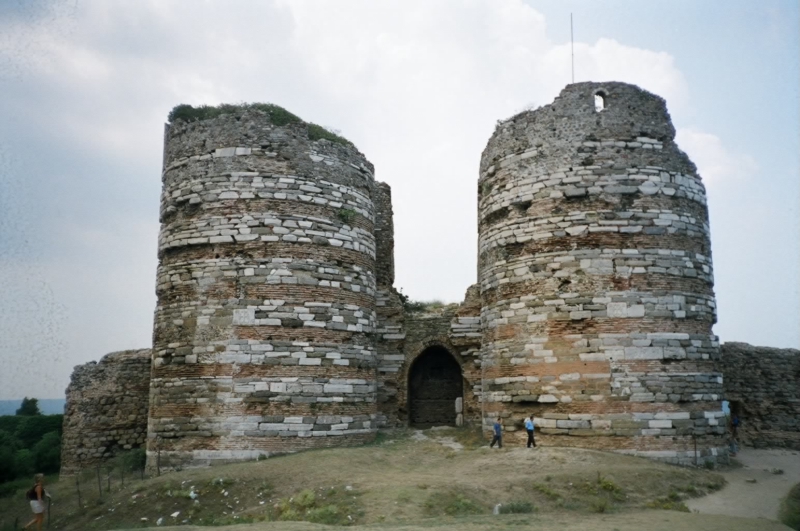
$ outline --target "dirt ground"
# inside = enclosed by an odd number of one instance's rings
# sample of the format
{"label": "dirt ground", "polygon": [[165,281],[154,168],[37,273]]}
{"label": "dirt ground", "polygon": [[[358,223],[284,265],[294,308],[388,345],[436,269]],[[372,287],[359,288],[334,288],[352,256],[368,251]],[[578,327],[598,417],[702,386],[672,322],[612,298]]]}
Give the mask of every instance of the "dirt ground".
{"label": "dirt ground", "polygon": [[[408,525],[369,525],[346,527],[356,531],[498,531],[518,528],[533,531],[740,531],[792,531],[787,527],[775,521],[714,515],[693,514],[668,511],[649,511],[610,515],[576,515],[572,514],[554,515],[511,515],[453,518],[448,521],[437,520]],[[267,522],[256,524],[227,526],[224,531],[335,531],[335,527],[303,522]],[[183,526],[152,528],[138,531],[208,531],[206,527]]]}
{"label": "dirt ground", "polygon": [[[478,530],[522,529],[564,531],[661,531],[768,531],[789,529],[780,523],[763,518],[774,518],[781,498],[797,480],[799,459],[790,452],[763,451],[740,454],[745,467],[721,472],[677,467],[625,455],[570,448],[488,448],[480,437],[463,430],[390,433],[379,442],[365,447],[315,450],[255,462],[177,472],[113,487],[98,500],[91,481],[84,485],[81,511],[71,480],[52,484],[56,504],[53,531],[84,531],[120,529],[200,531],[210,525],[232,524],[225,531],[266,531],[331,530],[337,527],[294,521],[274,521],[276,507],[291,507],[303,514],[296,501],[306,496],[334,506],[350,529],[365,531]],[[765,513],[730,512],[710,510],[715,499],[727,500],[731,493],[742,498],[729,504],[735,508],[755,492],[763,492],[754,504],[764,506]],[[0,500],[0,521],[17,514],[26,519],[28,511],[20,496]],[[533,512],[526,514],[491,514],[498,503],[507,507],[520,501],[532,504]],[[771,469],[784,469],[784,474],[772,474]],[[239,524],[250,517],[258,523]],[[727,476],[732,485],[723,488]],[[688,512],[696,506],[699,513]]]}
{"label": "dirt ground", "polygon": [[735,459],[743,466],[739,468],[734,468],[721,471],[721,475],[727,480],[727,485],[721,490],[705,497],[687,501],[687,505],[691,510],[704,514],[713,514],[777,520],[781,500],[785,497],[793,485],[800,483],[800,452],[780,449],[742,449]]}

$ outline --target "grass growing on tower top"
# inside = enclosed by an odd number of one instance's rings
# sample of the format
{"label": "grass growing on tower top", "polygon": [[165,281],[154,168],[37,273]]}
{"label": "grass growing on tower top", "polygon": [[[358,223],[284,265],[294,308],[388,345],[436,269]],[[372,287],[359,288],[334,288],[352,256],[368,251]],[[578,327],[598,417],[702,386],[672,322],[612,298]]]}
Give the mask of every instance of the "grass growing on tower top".
{"label": "grass growing on tower top", "polygon": [[278,105],[267,103],[243,103],[239,104],[221,104],[216,106],[202,105],[195,107],[188,104],[180,104],[171,109],[167,119],[171,123],[178,121],[190,122],[199,121],[215,118],[222,115],[239,113],[248,110],[256,110],[266,113],[274,125],[281,126],[292,124],[304,124],[307,128],[308,136],[311,141],[323,139],[345,145],[354,146],[350,141],[331,130],[320,125],[305,121],[296,115]]}

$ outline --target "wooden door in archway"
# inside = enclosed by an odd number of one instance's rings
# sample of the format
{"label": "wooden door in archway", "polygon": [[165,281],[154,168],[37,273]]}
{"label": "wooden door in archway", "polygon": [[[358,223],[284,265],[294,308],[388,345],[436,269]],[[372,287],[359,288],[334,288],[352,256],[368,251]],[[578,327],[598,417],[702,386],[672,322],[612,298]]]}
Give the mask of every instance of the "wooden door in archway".
{"label": "wooden door in archway", "polygon": [[450,352],[442,346],[432,346],[425,350],[414,362],[409,372],[408,382],[409,424],[414,427],[455,426],[457,416],[455,406],[456,399],[463,396],[463,381],[461,367]]}

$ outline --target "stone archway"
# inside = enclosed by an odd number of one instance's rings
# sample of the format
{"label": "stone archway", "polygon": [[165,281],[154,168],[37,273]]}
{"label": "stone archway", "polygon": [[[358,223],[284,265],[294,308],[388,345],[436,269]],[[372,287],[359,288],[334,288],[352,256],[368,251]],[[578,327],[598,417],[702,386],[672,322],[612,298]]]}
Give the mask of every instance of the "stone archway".
{"label": "stone archway", "polygon": [[455,426],[457,417],[455,406],[456,399],[463,397],[463,383],[461,367],[451,353],[445,347],[435,345],[427,348],[415,359],[408,373],[408,400],[409,422],[411,426],[423,428],[442,425]]}

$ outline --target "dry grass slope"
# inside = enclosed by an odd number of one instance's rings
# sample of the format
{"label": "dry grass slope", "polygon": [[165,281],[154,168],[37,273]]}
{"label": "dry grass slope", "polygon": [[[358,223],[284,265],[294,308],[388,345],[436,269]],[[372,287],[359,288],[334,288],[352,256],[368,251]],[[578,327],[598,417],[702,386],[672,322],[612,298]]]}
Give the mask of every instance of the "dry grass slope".
{"label": "dry grass slope", "polygon": [[[632,457],[586,450],[553,448],[489,450],[473,432],[454,430],[431,432],[431,436],[462,442],[464,450],[455,450],[435,440],[416,440],[406,431],[397,432],[365,447],[315,450],[260,461],[205,469],[194,469],[121,485],[113,482],[111,491],[98,500],[97,485],[83,487],[83,508],[79,509],[73,482],[54,483],[53,529],[68,531],[153,528],[161,518],[160,530],[180,524],[183,531],[199,526],[253,523],[253,527],[228,528],[255,530],[325,529],[327,525],[351,525],[358,529],[491,529],[530,525],[535,529],[588,529],[660,529],[658,522],[680,529],[724,529],[728,531],[752,529],[753,521],[684,513],[683,500],[721,488],[725,480],[711,471],[679,468]],[[28,517],[22,494],[0,500],[1,515]],[[499,504],[510,514],[491,515],[494,507]],[[759,524],[760,531],[772,530],[768,522]],[[640,526],[645,519],[653,525]]]}

